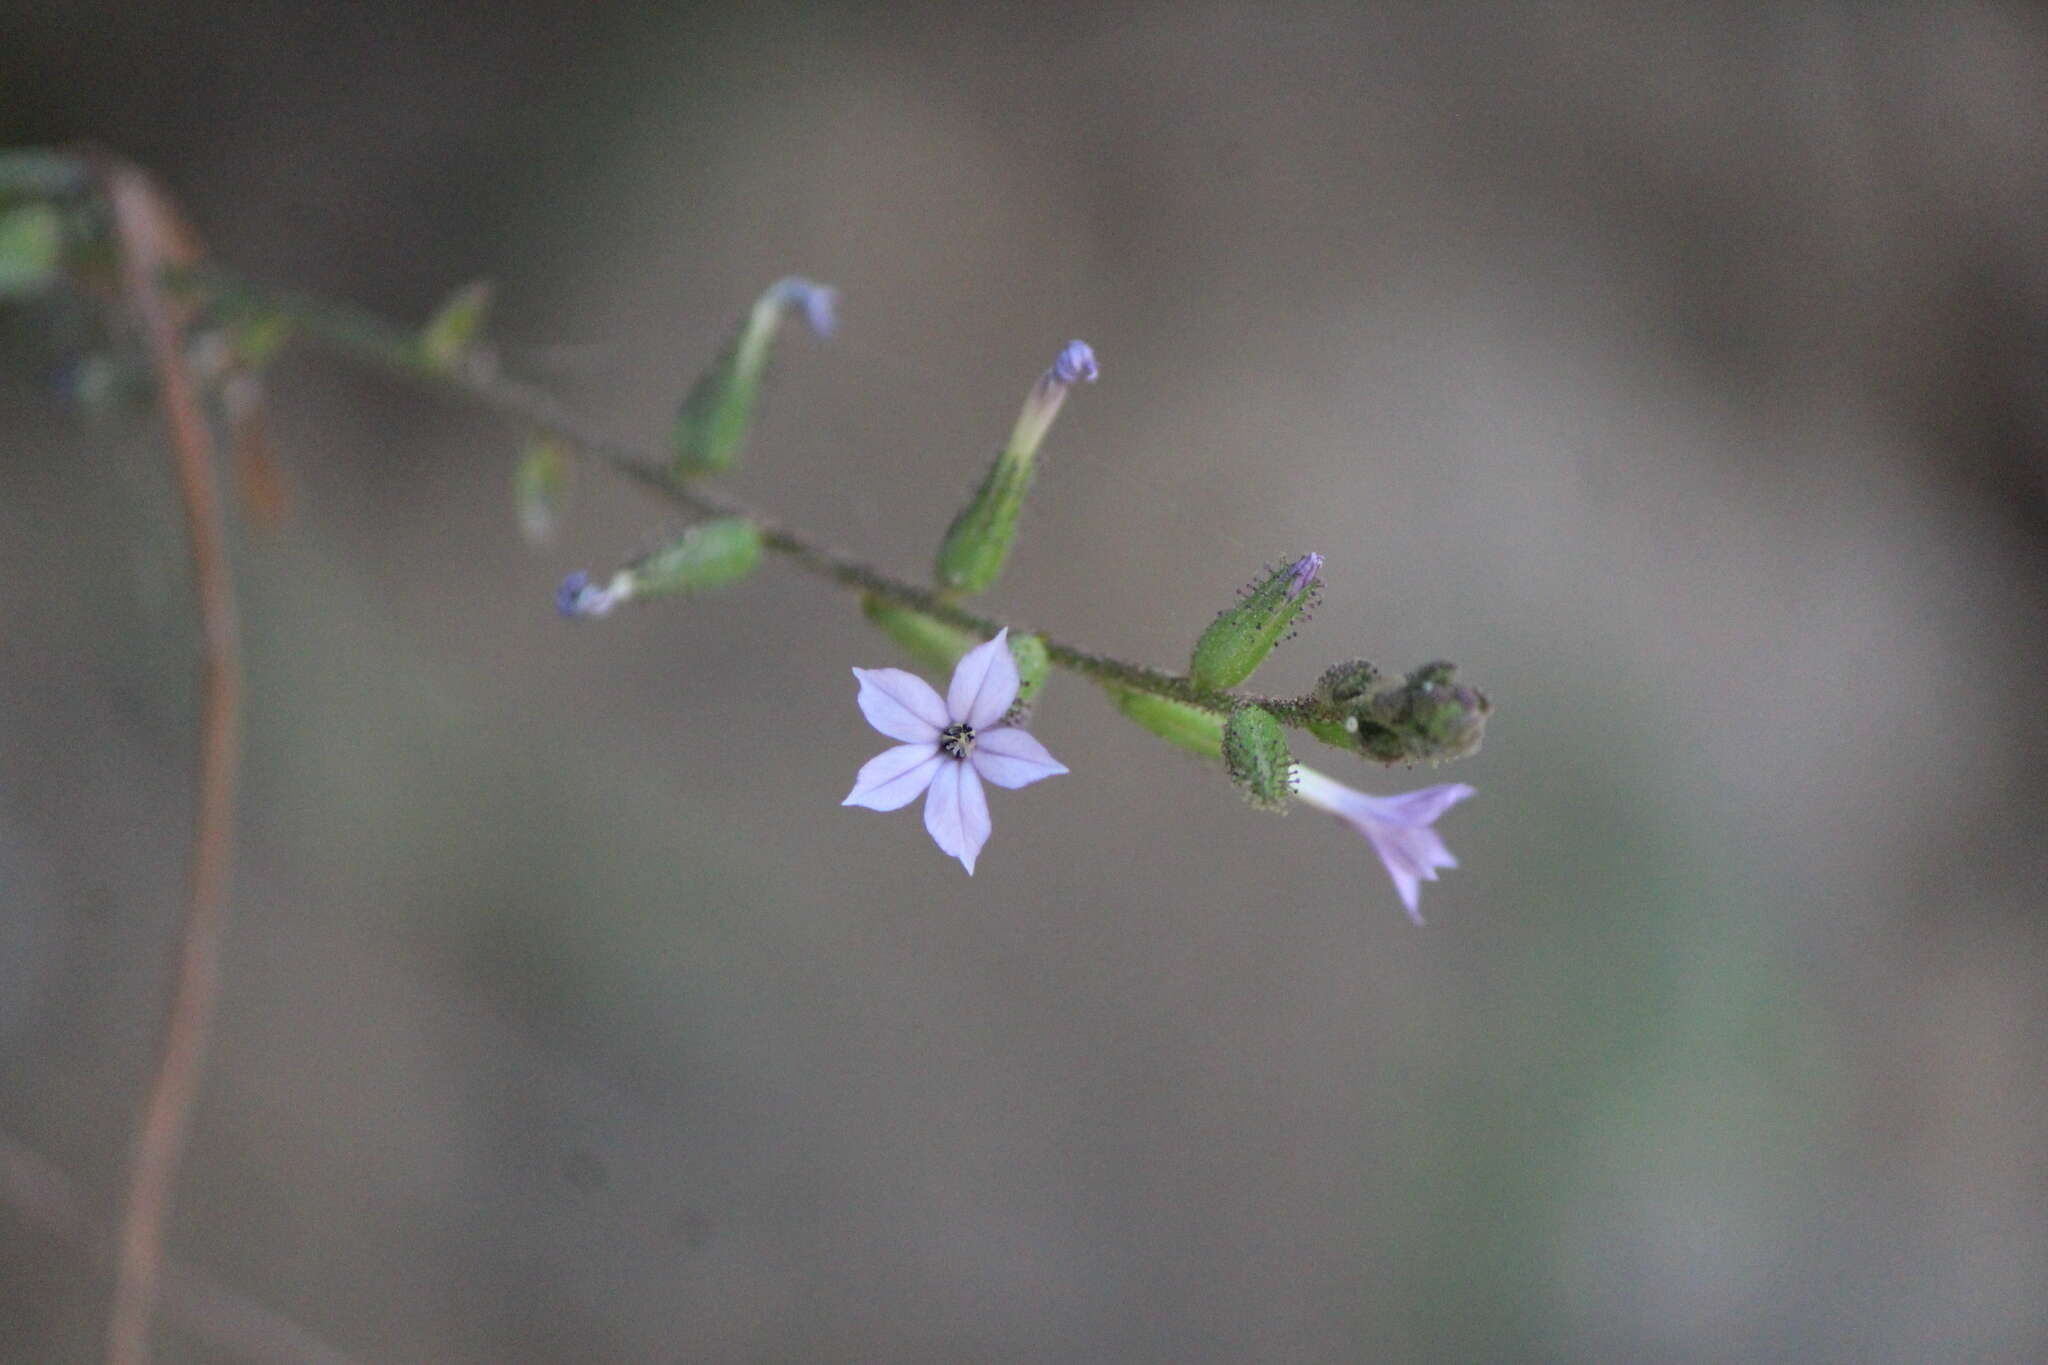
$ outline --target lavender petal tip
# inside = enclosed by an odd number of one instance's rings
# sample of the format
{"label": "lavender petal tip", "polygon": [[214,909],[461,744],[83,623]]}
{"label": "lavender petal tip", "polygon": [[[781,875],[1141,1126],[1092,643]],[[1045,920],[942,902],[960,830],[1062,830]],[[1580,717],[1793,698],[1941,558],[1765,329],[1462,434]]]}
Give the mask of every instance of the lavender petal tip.
{"label": "lavender petal tip", "polygon": [[1291,567],[1289,580],[1284,595],[1290,601],[1300,596],[1318,576],[1325,560],[1319,553],[1311,552],[1297,560]]}
{"label": "lavender petal tip", "polygon": [[576,570],[567,575],[555,592],[555,607],[562,616],[574,619],[584,614],[584,598],[590,584],[590,576],[586,571]]}
{"label": "lavender petal tip", "polygon": [[838,289],[800,277],[790,277],[776,283],[775,293],[781,303],[802,309],[807,323],[814,335],[827,340],[836,332]]}
{"label": "lavender petal tip", "polygon": [[1077,382],[1095,382],[1099,376],[1099,367],[1094,353],[1088,344],[1080,340],[1073,340],[1068,343],[1055,360],[1050,374],[1056,383],[1069,386]]}

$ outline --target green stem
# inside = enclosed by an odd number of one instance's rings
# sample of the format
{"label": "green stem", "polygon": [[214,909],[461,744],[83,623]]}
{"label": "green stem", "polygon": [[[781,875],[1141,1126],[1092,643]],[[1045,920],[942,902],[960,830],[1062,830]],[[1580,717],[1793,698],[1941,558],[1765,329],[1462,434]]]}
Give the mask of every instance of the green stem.
{"label": "green stem", "polygon": [[[942,593],[906,581],[820,543],[736,501],[673,481],[663,456],[616,441],[541,389],[499,375],[486,365],[438,363],[426,354],[414,333],[350,305],[265,286],[211,266],[166,271],[170,286],[202,296],[222,318],[283,319],[308,337],[414,379],[464,393],[483,406],[522,425],[556,436],[652,493],[701,517],[745,517],[761,527],[765,546],[811,574],[927,614],[947,624],[989,638],[1006,624],[967,610]],[[1201,687],[1186,677],[1089,651],[1035,631],[1013,626],[1017,633],[1039,634],[1054,665],[1102,682],[1163,697],[1221,715],[1247,703],[1263,706],[1283,723],[1299,728],[1316,721],[1341,723],[1341,717],[1313,697],[1277,698]]]}

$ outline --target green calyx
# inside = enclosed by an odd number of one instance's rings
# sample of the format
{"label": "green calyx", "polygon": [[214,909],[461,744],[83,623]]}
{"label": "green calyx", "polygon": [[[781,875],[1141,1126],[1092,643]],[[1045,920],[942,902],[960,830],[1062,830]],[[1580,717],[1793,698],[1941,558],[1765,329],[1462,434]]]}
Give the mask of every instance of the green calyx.
{"label": "green calyx", "polygon": [[751,574],[762,558],[763,542],[759,526],[744,518],[726,518],[703,522],[688,529],[681,537],[627,567],[625,571],[633,598],[681,594],[722,586]]}
{"label": "green calyx", "polygon": [[830,331],[830,288],[794,277],[775,282],[761,295],[713,363],[696,380],[681,405],[672,430],[673,474],[679,479],[731,470],[752,422],[773,345],[786,310],[802,305],[821,336]]}
{"label": "green calyx", "polygon": [[1246,587],[1238,603],[1220,613],[1195,644],[1188,676],[1199,686],[1220,690],[1236,687],[1250,677],[1292,629],[1316,599],[1321,580],[1315,576],[1321,557],[1310,555],[1268,573],[1263,579]]}
{"label": "green calyx", "polygon": [[[982,638],[942,622],[926,614],[868,593],[862,596],[862,614],[893,641],[923,670],[940,677],[949,676],[963,654],[982,643]],[[1012,632],[1006,641],[1019,675],[1019,690],[1011,709],[1013,713],[1031,706],[1049,674],[1052,664],[1042,637]]]}
{"label": "green calyx", "polygon": [[1103,684],[1110,699],[1125,716],[1156,736],[1198,755],[1211,759],[1223,756],[1225,719],[1211,712],[1166,698],[1109,684]]}
{"label": "green calyx", "polygon": [[963,594],[979,594],[992,586],[1002,571],[1012,547],[1023,505],[1035,475],[1035,459],[1031,454],[1013,448],[1004,451],[992,463],[971,500],[961,509],[948,528],[936,558],[935,577],[941,587]]}
{"label": "green calyx", "polygon": [[1230,777],[1248,803],[1262,810],[1284,811],[1293,794],[1292,758],[1283,728],[1269,712],[1257,706],[1244,706],[1233,711],[1224,725],[1221,754]]}

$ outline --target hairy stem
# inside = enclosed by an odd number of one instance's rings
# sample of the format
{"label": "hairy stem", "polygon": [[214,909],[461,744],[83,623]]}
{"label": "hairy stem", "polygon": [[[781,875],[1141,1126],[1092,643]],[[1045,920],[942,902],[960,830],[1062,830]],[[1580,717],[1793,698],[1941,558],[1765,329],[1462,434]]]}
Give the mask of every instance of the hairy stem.
{"label": "hairy stem", "polygon": [[[924,613],[961,629],[990,638],[1007,623],[968,610],[941,592],[912,583],[838,551],[739,502],[672,479],[664,454],[621,443],[540,389],[496,374],[489,366],[437,363],[420,347],[416,334],[350,305],[265,286],[211,266],[173,270],[167,278],[179,288],[202,295],[223,319],[283,319],[308,337],[404,375],[465,394],[487,408],[526,427],[555,436],[661,498],[703,517],[744,517],[761,526],[765,545],[798,567],[824,579]],[[1087,650],[1025,627],[1011,627],[1017,634],[1040,634],[1055,665],[1115,686],[1156,695],[1222,715],[1247,702],[1264,706],[1285,724],[1300,727],[1314,721],[1342,721],[1339,715],[1312,697],[1278,698],[1201,687],[1186,677]]]}

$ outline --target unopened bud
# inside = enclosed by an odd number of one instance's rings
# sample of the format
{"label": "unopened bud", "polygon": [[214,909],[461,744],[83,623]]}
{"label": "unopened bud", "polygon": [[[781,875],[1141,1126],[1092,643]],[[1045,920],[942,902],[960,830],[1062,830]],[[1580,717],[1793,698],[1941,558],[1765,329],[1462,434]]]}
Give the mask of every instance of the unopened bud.
{"label": "unopened bud", "polygon": [[799,308],[816,335],[827,338],[836,327],[836,290],[799,277],[789,277],[772,284],[761,296],[715,361],[696,381],[681,406],[672,432],[673,470],[678,478],[730,470],[750,426],[776,334],[786,309]]}
{"label": "unopened bud", "polygon": [[1091,347],[1083,341],[1075,340],[1067,344],[1035,385],[1024,403],[1006,448],[1027,458],[1034,455],[1064,403],[1068,392],[1077,382],[1095,383],[1099,378],[1099,365]]}
{"label": "unopened bud", "polygon": [[936,579],[942,587],[966,594],[982,593],[996,581],[1010,553],[1024,501],[1034,480],[1036,452],[1073,383],[1094,381],[1100,374],[1093,352],[1084,342],[1073,341],[1064,348],[1027,397],[1006,447],[990,466],[975,494],[950,524],[937,556]]}
{"label": "unopened bud", "polygon": [[558,589],[555,603],[562,614],[576,619],[607,616],[621,604],[638,598],[683,594],[726,584],[748,575],[759,562],[764,548],[760,530],[753,522],[737,517],[699,523],[669,544],[619,570],[607,584],[599,585],[582,570],[568,575]]}
{"label": "unopened bud", "polygon": [[1267,574],[1263,579],[1246,587],[1238,603],[1219,614],[1199,640],[1191,657],[1190,678],[1200,686],[1219,689],[1234,687],[1248,679],[1316,600],[1322,556],[1311,553]]}
{"label": "unopened bud", "polygon": [[1233,782],[1249,803],[1263,810],[1280,811],[1286,808],[1293,791],[1293,762],[1283,728],[1272,715],[1261,707],[1245,706],[1232,712],[1225,725],[1222,740],[1222,758]]}
{"label": "unopened bud", "polygon": [[1433,763],[1469,756],[1479,750],[1492,703],[1479,689],[1456,682],[1454,665],[1440,662],[1423,665],[1399,684],[1349,701],[1343,723],[1357,751],[1384,764],[1422,761]]}
{"label": "unopened bud", "polygon": [[627,567],[633,585],[632,596],[641,597],[682,594],[725,585],[749,575],[759,564],[764,549],[760,528],[745,518],[723,518],[695,524],[674,541]]}

